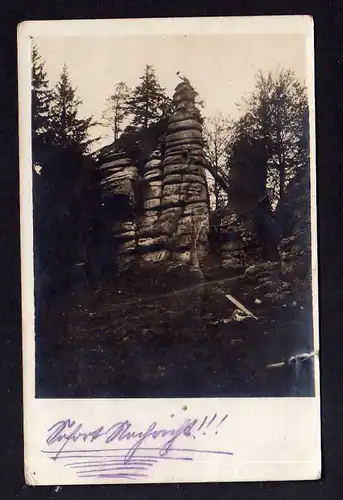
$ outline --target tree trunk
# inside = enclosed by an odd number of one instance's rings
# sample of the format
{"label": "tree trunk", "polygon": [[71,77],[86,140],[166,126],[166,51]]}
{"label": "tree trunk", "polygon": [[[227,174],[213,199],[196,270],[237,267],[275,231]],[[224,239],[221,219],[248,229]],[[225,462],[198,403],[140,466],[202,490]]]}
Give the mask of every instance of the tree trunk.
{"label": "tree trunk", "polygon": [[118,138],[118,111],[116,107],[115,111],[114,120],[114,142],[116,142]]}
{"label": "tree trunk", "polygon": [[215,179],[214,182],[214,188],[215,206],[216,211],[217,209],[221,207],[219,207],[219,188],[218,183]]}
{"label": "tree trunk", "polygon": [[[219,188],[218,183],[215,179],[214,184],[215,204],[215,209],[217,210],[219,207]],[[215,159],[214,157],[215,163],[215,168],[218,173],[218,158],[217,141],[215,137],[214,145],[214,149]]]}
{"label": "tree trunk", "polygon": [[229,195],[230,195],[229,187],[226,183],[222,178],[218,172],[210,163],[206,161],[204,165],[205,167],[212,176],[217,184],[218,185]]}
{"label": "tree trunk", "polygon": [[144,124],[144,128],[147,129],[148,127],[148,116],[149,102],[150,101],[146,100],[145,109]]}
{"label": "tree trunk", "polygon": [[279,186],[279,203],[281,199],[282,201],[285,191],[285,168],[283,160],[280,165],[280,170],[279,175],[280,173]]}

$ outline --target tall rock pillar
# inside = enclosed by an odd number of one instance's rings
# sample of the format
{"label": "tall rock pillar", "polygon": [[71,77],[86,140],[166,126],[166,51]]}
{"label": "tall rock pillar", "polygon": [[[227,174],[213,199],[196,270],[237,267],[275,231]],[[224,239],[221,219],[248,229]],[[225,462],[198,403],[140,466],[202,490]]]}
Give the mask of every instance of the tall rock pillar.
{"label": "tall rock pillar", "polygon": [[169,252],[169,256],[175,261],[187,263],[197,267],[205,253],[206,249],[209,226],[209,198],[204,165],[204,157],[200,113],[195,104],[195,92],[189,81],[185,80],[176,87],[173,101],[175,108],[168,125],[165,152],[163,162],[163,175],[161,205],[159,220],[161,231],[166,237],[166,246]]}
{"label": "tall rock pillar", "polygon": [[166,237],[158,228],[158,221],[161,208],[162,186],[162,181],[163,173],[161,163],[161,153],[156,149],[145,164],[143,177],[141,181],[143,188],[143,215],[139,224],[139,253],[143,262],[156,263],[164,260],[167,256],[168,252],[165,247]]}

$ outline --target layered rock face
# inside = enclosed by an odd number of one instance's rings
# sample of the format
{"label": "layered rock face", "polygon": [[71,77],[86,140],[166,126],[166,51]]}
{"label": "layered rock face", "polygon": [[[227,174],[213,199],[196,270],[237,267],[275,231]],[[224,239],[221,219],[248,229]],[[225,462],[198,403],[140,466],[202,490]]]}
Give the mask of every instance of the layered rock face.
{"label": "layered rock face", "polygon": [[120,268],[134,261],[153,263],[170,260],[175,263],[186,263],[198,268],[207,250],[207,239],[209,228],[209,198],[204,165],[204,157],[200,113],[195,104],[196,92],[186,79],[176,87],[173,99],[174,111],[168,122],[163,158],[160,150],[154,151],[146,162],[140,176],[137,168],[125,153],[117,152],[110,148],[101,157],[99,171],[101,175],[100,185],[104,208],[108,220],[112,220],[111,225],[117,259]]}
{"label": "layered rock face", "polygon": [[112,152],[110,151],[101,157],[101,163],[99,169],[101,177],[101,182],[102,194],[105,201],[117,197],[117,201],[120,197],[124,206],[134,206],[136,201],[136,189],[139,178],[137,168],[127,156],[124,152]]}
{"label": "layered rock face", "polygon": [[[219,221],[221,233],[221,241],[220,254],[223,267],[239,271],[244,267],[249,266],[251,262],[263,260],[262,252],[261,235],[258,230],[265,223],[264,219],[270,214],[270,206],[262,201],[266,199],[267,160],[266,149],[262,141],[254,140],[247,137],[243,137],[234,145],[230,159],[229,190],[228,203],[222,214],[218,209],[216,216]],[[252,180],[247,182],[247,178]]]}
{"label": "layered rock face", "polygon": [[161,233],[166,239],[166,249],[169,255],[174,261],[187,262],[197,266],[205,253],[209,223],[209,199],[204,166],[204,157],[202,139],[202,127],[200,121],[200,114],[195,105],[195,92],[187,80],[176,86],[173,102],[175,109],[169,121],[167,132],[165,153],[163,161],[163,175],[161,205],[161,212],[158,218],[158,226]]}
{"label": "layered rock face", "polygon": [[310,208],[310,191],[309,174],[305,169],[292,179],[288,187],[285,197],[283,205],[278,208],[276,214],[284,228],[284,237],[281,243],[280,248],[282,271],[284,278],[292,282],[296,281],[299,288],[307,289],[310,287],[311,275]]}
{"label": "layered rock face", "polygon": [[116,254],[118,268],[125,267],[132,262],[136,247],[137,233],[137,226],[135,218],[135,210],[137,198],[137,188],[139,180],[139,176],[137,168],[127,156],[122,152],[110,151],[100,157],[99,164],[100,186],[101,190],[103,210],[107,220],[111,224],[105,224],[109,231],[109,236],[113,238],[113,258]]}
{"label": "layered rock face", "polygon": [[[219,236],[220,244],[217,250],[221,260],[221,267],[231,274],[244,276],[244,280],[256,294],[272,299],[276,298],[281,288],[279,258],[277,249],[279,242],[278,228],[271,211],[265,188],[253,185],[243,190],[244,185],[240,178],[242,174],[237,167],[236,177],[231,179],[232,195],[226,207],[218,210],[216,216],[220,231]],[[264,169],[260,168],[260,172],[263,176]],[[238,179],[240,183],[233,183]],[[260,186],[264,186],[261,181]],[[240,169],[244,168],[239,165]]]}
{"label": "layered rock face", "polygon": [[141,260],[147,262],[158,262],[165,259],[168,253],[165,247],[166,241],[166,237],[161,232],[158,227],[158,223],[161,205],[163,177],[162,160],[160,151],[156,150],[149,158],[144,167],[144,172],[142,181],[143,203],[143,215],[139,222],[139,231],[138,250]]}
{"label": "layered rock face", "polygon": [[225,209],[224,214],[220,208],[211,214],[210,221],[212,233],[211,243],[213,241],[213,251],[220,257],[221,267],[235,271],[239,271],[244,264],[243,239],[243,233],[242,226],[235,212],[232,210]]}
{"label": "layered rock face", "polygon": [[233,274],[240,273],[252,263],[261,262],[265,260],[264,249],[256,229],[255,222],[251,216],[252,212],[241,214],[242,209],[234,205],[229,205],[222,209],[219,209],[212,214],[211,219],[211,223],[216,232],[214,238],[215,242],[216,252],[220,257],[222,267],[231,270]]}

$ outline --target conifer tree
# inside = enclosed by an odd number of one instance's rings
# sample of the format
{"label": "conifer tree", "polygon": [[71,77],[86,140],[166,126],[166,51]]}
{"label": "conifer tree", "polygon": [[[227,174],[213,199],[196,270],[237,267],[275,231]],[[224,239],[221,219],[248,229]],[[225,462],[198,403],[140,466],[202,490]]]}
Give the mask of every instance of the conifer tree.
{"label": "conifer tree", "polygon": [[49,129],[48,121],[49,119],[49,108],[52,96],[52,92],[49,88],[49,84],[46,71],[45,73],[44,63],[39,54],[37,46],[33,43],[32,52],[31,95],[32,131],[32,138],[34,143],[41,142],[46,142]]}
{"label": "conifer tree", "polygon": [[97,124],[93,121],[93,117],[83,118],[79,118],[79,106],[83,103],[76,95],[76,89],[72,86],[66,64],[65,63],[60,78],[53,92],[53,100],[50,115],[50,125],[53,138],[53,144],[65,148],[70,148],[83,153],[87,152],[90,145],[96,139],[90,140],[89,135],[89,128]]}
{"label": "conifer tree", "polygon": [[128,116],[129,112],[127,105],[130,95],[130,90],[126,83],[121,81],[115,85],[114,90],[112,95],[110,95],[106,101],[106,107],[102,115],[103,125],[105,127],[111,128],[113,135],[113,140],[117,141],[119,134],[122,130],[122,124],[126,117]]}
{"label": "conifer tree", "polygon": [[143,75],[140,77],[141,83],[134,88],[132,95],[128,102],[128,109],[133,116],[132,124],[146,128],[157,122],[165,116],[170,108],[170,98],[168,98],[163,87],[158,83],[154,69],[151,65],[146,65]]}

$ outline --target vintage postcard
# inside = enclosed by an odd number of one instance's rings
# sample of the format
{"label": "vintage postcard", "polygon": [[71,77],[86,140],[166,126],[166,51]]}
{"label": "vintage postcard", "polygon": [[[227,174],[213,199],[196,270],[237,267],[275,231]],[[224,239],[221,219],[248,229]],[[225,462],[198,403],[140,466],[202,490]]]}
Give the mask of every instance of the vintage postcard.
{"label": "vintage postcard", "polygon": [[289,480],[318,479],[321,475],[317,253],[313,19],[305,15],[276,17],[135,19],[129,20],[27,21],[18,26],[20,161],[25,479],[31,485]]}

